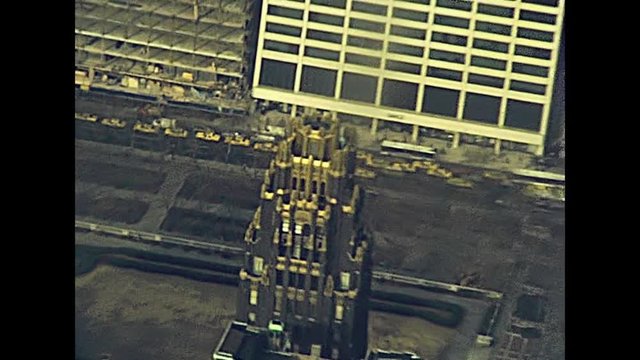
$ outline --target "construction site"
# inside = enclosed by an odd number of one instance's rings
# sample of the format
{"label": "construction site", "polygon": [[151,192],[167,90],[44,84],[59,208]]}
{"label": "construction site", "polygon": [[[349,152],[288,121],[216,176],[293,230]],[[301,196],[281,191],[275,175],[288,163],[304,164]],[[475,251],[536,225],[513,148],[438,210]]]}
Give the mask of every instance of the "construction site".
{"label": "construction site", "polygon": [[135,95],[154,99],[161,98],[171,101],[194,103],[245,112],[250,108],[247,99],[247,78],[252,73],[251,65],[253,56],[251,43],[256,41],[251,36],[251,26],[256,26],[252,8],[257,1],[247,0],[174,0],[164,1],[120,0],[76,0],[75,5],[75,43],[76,83],[84,88],[113,89]]}

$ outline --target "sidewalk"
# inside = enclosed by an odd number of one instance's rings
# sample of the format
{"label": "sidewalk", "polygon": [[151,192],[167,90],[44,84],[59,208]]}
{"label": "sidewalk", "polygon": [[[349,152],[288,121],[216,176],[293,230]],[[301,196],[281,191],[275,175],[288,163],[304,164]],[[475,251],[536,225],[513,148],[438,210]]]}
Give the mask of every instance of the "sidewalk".
{"label": "sidewalk", "polygon": [[[444,163],[450,163],[501,171],[508,171],[525,168],[533,168],[536,158],[533,154],[529,154],[507,150],[502,150],[500,155],[495,155],[493,151],[493,147],[482,147],[477,145],[467,144],[463,144],[459,147],[455,149],[450,147],[450,143],[441,139],[427,138],[421,135],[418,139],[419,144],[433,147],[438,150],[438,154],[437,159]],[[390,140],[402,142],[411,143],[411,134],[392,131],[387,129],[379,130],[375,136],[371,134],[369,127],[359,125],[347,124],[346,126],[353,128],[356,134],[356,148],[367,151],[376,152],[380,151],[380,142],[383,140]]]}
{"label": "sidewalk", "polygon": [[[438,150],[437,158],[441,162],[501,171],[508,171],[524,168],[534,168],[536,157],[532,154],[517,152],[503,149],[500,155],[495,155],[492,147],[482,147],[478,145],[462,144],[456,149],[450,148],[450,141],[420,136],[418,140],[419,144],[430,146]],[[290,114],[272,110],[261,116],[259,112],[249,116],[230,116],[221,114],[217,115],[198,113],[196,109],[188,110],[172,107],[167,107],[165,117],[176,118],[181,125],[190,128],[196,126],[213,128],[220,132],[229,132],[238,131],[246,134],[264,132],[267,125],[278,128],[282,128],[290,118]],[[411,143],[411,134],[407,132],[400,132],[387,129],[380,129],[375,136],[371,134],[369,122],[357,123],[345,119],[341,125],[353,129],[355,134],[355,145],[359,149],[376,153],[380,150],[380,142],[385,139],[402,142]],[[99,104],[92,104],[92,100],[87,99],[76,102],[77,111],[91,112],[98,108],[103,111],[93,111],[97,113],[104,113],[104,106]],[[110,112],[109,116],[120,116],[126,119],[135,118],[135,106],[130,105]],[[548,169],[554,172],[564,172],[563,168]]]}

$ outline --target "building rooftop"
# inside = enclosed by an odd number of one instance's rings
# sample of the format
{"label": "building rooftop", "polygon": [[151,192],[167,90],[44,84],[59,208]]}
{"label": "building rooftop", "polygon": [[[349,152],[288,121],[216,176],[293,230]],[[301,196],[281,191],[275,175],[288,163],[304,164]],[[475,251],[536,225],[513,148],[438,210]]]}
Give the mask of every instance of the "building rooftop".
{"label": "building rooftop", "polygon": [[233,322],[229,324],[214,353],[213,359],[241,359],[248,360],[256,358],[255,354],[262,349],[261,338],[261,334],[259,331],[248,328],[247,324],[233,321]]}
{"label": "building rooftop", "polygon": [[[231,360],[235,359],[244,360],[323,360],[325,359],[308,355],[273,351],[268,348],[268,344],[266,340],[266,329],[259,329],[250,327],[245,323],[233,321],[227,327],[214,352],[213,357],[214,360]],[[377,350],[369,350],[365,360],[422,360],[422,358],[411,352],[400,352]]]}

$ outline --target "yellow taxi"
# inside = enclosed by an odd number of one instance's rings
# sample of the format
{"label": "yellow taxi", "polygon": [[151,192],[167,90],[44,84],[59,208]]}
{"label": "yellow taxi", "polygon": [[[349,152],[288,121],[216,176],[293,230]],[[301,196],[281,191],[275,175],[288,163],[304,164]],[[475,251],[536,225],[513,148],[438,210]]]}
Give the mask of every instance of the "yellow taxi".
{"label": "yellow taxi", "polygon": [[374,179],[376,176],[375,172],[372,171],[367,169],[356,167],[354,175],[357,177],[359,177],[367,179]]}
{"label": "yellow taxi", "polygon": [[76,119],[86,121],[93,122],[97,122],[98,118],[96,115],[85,113],[76,113]]}
{"label": "yellow taxi", "polygon": [[134,126],[134,131],[135,131],[148,134],[157,134],[158,132],[158,128],[151,124],[141,122],[137,122]]}
{"label": "yellow taxi", "polygon": [[253,149],[257,151],[270,152],[277,152],[278,147],[277,144],[272,143],[268,142],[260,142],[254,144]]}
{"label": "yellow taxi", "polygon": [[218,142],[221,140],[221,136],[214,131],[210,130],[197,130],[195,134],[196,139],[213,142]]}
{"label": "yellow taxi", "polygon": [[188,136],[188,132],[186,129],[176,128],[166,128],[164,132],[165,136],[173,137],[178,138],[185,138]]}
{"label": "yellow taxi", "polygon": [[250,146],[250,139],[245,137],[239,133],[235,133],[228,136],[225,136],[224,143],[227,144],[239,146],[248,147]]}
{"label": "yellow taxi", "polygon": [[101,121],[101,124],[109,127],[118,128],[120,129],[125,127],[126,126],[126,122],[122,120],[115,118],[106,118]]}

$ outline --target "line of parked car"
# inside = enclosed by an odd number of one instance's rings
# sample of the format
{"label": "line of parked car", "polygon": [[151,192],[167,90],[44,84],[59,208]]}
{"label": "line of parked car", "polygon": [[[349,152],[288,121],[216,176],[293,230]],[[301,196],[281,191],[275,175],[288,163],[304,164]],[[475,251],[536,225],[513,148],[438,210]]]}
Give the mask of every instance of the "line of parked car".
{"label": "line of parked car", "polygon": [[[251,136],[247,136],[238,132],[228,132],[220,133],[213,129],[205,127],[197,127],[192,130],[196,139],[205,142],[217,143],[222,142],[229,145],[247,147],[253,147],[254,150],[268,152],[273,152],[277,151],[277,138],[274,136],[262,134]],[[164,136],[182,139],[188,138],[189,134],[189,130],[179,127],[175,119],[162,118],[158,118],[150,122],[141,120],[136,121],[133,126],[133,131],[144,134],[153,135],[163,134]],[[97,115],[85,113],[75,113],[76,120],[98,123],[113,128],[122,129],[126,127],[127,122],[123,120],[115,118],[99,118]]]}

